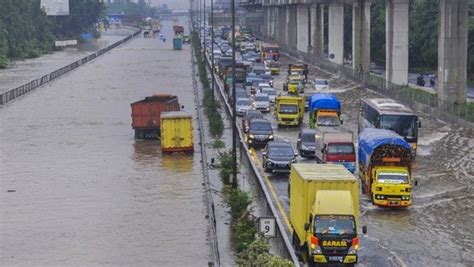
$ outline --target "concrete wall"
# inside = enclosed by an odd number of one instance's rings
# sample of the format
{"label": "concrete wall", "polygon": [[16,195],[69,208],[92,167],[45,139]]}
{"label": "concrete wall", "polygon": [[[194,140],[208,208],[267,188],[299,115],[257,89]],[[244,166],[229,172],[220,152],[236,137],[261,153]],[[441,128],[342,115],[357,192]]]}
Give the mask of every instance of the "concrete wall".
{"label": "concrete wall", "polygon": [[344,41],[344,5],[343,1],[337,0],[333,0],[329,5],[329,38],[328,47],[329,57],[332,62],[342,65],[343,63]]}
{"label": "concrete wall", "polygon": [[297,49],[304,52],[308,52],[310,34],[309,31],[309,6],[302,5],[298,5],[300,6],[297,6]]}

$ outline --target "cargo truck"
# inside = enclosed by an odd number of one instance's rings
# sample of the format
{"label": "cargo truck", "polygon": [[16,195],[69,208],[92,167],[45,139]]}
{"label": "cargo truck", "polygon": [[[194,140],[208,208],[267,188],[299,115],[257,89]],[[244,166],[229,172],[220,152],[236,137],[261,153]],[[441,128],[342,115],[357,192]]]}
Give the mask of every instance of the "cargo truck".
{"label": "cargo truck", "polygon": [[[235,69],[235,73],[236,83],[240,83],[245,84],[246,82],[246,78],[247,72],[244,64],[242,63],[236,63]],[[224,89],[226,93],[228,93],[230,88],[232,88],[233,74],[233,69],[232,65],[226,66],[226,67],[224,71],[224,81],[225,81],[224,85]]]}
{"label": "cargo truck", "polygon": [[[309,265],[332,263],[354,265],[358,260],[359,239],[358,235],[359,221],[359,184],[357,179],[341,165],[325,164],[296,163],[291,165],[289,186],[290,206],[290,222],[293,229],[293,236],[292,241],[296,250]],[[365,225],[361,230],[366,233]]]}
{"label": "cargo truck", "polygon": [[179,152],[192,153],[194,150],[193,139],[193,135],[192,116],[185,112],[181,111],[175,111],[173,112],[163,112],[161,115],[161,148],[162,152],[168,153],[175,152]]}
{"label": "cargo truck", "polygon": [[353,139],[353,133],[349,131],[344,130],[339,127],[320,127],[316,128],[315,137],[315,155],[318,163],[328,163],[341,164],[353,174],[355,171],[355,165],[356,157]]}
{"label": "cargo truck", "polygon": [[338,98],[332,94],[322,93],[317,93],[312,95],[309,101],[309,122],[310,128],[314,128],[317,126],[338,126],[343,123],[340,116],[341,114],[341,104]]}
{"label": "cargo truck", "polygon": [[[370,128],[364,128],[359,135],[358,163],[359,161],[359,176],[362,182],[362,192],[366,193],[371,199],[373,204],[380,206],[391,207],[406,207],[412,204],[412,177],[411,172],[412,156],[410,144],[405,141],[404,138],[389,130]],[[413,184],[417,185],[416,180]]]}
{"label": "cargo truck", "polygon": [[289,94],[293,94],[297,95],[300,93],[304,93],[304,86],[303,81],[300,75],[291,75],[287,76],[287,78],[285,84],[284,82],[283,90],[288,92]]}
{"label": "cargo truck", "polygon": [[183,41],[182,41],[183,39],[179,37],[175,38],[173,38],[173,49],[176,50],[182,50],[182,45]]}
{"label": "cargo truck", "polygon": [[306,64],[299,63],[297,64],[289,64],[288,67],[288,75],[300,75],[302,80],[303,80],[303,83],[306,83],[307,81],[309,70],[308,65]]}
{"label": "cargo truck", "polygon": [[277,96],[275,102],[275,112],[277,120],[277,124],[283,126],[295,126],[300,125],[303,119],[304,113],[304,101],[303,97],[299,96]]}
{"label": "cargo truck", "polygon": [[180,107],[177,96],[166,94],[157,94],[131,104],[132,127],[135,131],[135,138],[139,139],[148,138],[156,138],[160,136],[160,131],[161,113],[169,111],[179,111]]}

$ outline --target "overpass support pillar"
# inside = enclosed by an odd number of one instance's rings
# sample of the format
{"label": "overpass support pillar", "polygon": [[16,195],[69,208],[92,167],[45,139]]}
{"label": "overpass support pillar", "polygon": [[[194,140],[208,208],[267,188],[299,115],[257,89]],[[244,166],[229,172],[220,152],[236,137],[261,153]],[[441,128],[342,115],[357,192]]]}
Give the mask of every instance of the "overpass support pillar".
{"label": "overpass support pillar", "polygon": [[278,13],[278,9],[275,7],[269,7],[270,12],[270,16],[269,21],[271,22],[269,32],[269,37],[272,39],[276,40],[276,30],[277,24],[280,18]]}
{"label": "overpass support pillar", "polygon": [[438,40],[438,99],[448,103],[455,103],[460,104],[466,102],[467,63],[468,39],[468,9],[468,0],[440,0],[440,16]]}
{"label": "overpass support pillar", "polygon": [[371,12],[370,5],[371,7],[371,2],[367,0],[357,0],[353,5],[352,42],[352,65],[354,70],[370,71],[370,30]]}
{"label": "overpass support pillar", "polygon": [[278,22],[278,27],[275,28],[275,33],[277,42],[278,42],[285,45],[287,44],[288,22],[289,16],[288,7],[286,6],[279,6],[278,9],[278,14],[277,18]]}
{"label": "overpass support pillar", "polygon": [[297,48],[298,50],[306,53],[308,52],[309,44],[310,33],[309,30],[309,14],[310,10],[308,6],[302,5],[298,5],[297,8]]}
{"label": "overpass support pillar", "polygon": [[344,43],[344,2],[340,0],[333,0],[329,5],[329,37],[328,46],[329,60],[337,64],[343,65],[343,61]]}
{"label": "overpass support pillar", "polygon": [[312,44],[311,42],[312,49],[312,53],[318,58],[323,58],[324,56],[324,5],[319,4],[317,5],[311,6],[311,36]]}
{"label": "overpass support pillar", "polygon": [[263,7],[264,23],[264,29],[262,32],[263,36],[268,37],[270,36],[270,31],[271,23],[270,18],[271,20],[271,13],[270,7]]}
{"label": "overpass support pillar", "polygon": [[387,0],[386,3],[386,79],[387,83],[392,83],[402,85],[408,84],[408,51],[409,29],[409,0]]}
{"label": "overpass support pillar", "polygon": [[297,10],[297,6],[295,5],[291,5],[287,7],[287,25],[286,23],[287,29],[287,36],[286,45],[294,49],[297,49],[297,43],[298,33],[297,35],[298,27],[297,15],[298,16]]}

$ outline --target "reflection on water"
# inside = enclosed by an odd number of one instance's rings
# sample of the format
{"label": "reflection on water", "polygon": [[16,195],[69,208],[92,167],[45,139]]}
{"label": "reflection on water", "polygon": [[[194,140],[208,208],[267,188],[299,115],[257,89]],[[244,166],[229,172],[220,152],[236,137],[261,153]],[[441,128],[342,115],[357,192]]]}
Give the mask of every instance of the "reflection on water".
{"label": "reflection on water", "polygon": [[[188,110],[194,110],[190,52],[188,44],[180,51],[173,51],[171,42],[163,43],[155,39],[136,38],[128,44],[117,48],[89,64],[85,65],[26,96],[5,105],[0,109],[0,260],[2,266],[94,266],[98,265],[163,266],[206,266],[210,258],[202,183],[202,172],[199,152],[192,155],[162,155],[159,141],[144,141],[134,140],[131,126],[130,103],[155,93],[174,93]],[[165,25],[171,33],[172,21]],[[12,194],[7,189],[16,190]]]}
{"label": "reflection on water", "polygon": [[163,154],[161,158],[162,167],[167,170],[172,171],[180,175],[188,175],[192,170],[193,165],[194,161],[194,156],[188,154],[180,153],[178,154]]}

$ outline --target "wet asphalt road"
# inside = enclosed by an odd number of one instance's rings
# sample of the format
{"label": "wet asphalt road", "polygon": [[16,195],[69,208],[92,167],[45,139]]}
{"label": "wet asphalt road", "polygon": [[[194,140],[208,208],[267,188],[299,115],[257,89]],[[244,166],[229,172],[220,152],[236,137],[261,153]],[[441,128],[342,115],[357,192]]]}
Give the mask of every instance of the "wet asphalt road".
{"label": "wet asphalt road", "polygon": [[[361,194],[361,225],[368,225],[368,234],[362,237],[359,262],[361,266],[470,266],[474,265],[471,253],[474,249],[474,231],[471,226],[474,221],[473,181],[474,173],[474,137],[472,129],[461,128],[446,122],[441,121],[431,115],[418,112],[422,122],[419,137],[418,155],[415,163],[413,175],[420,185],[414,189],[414,205],[406,209],[392,210],[373,206],[367,196]],[[311,68],[309,81],[317,77],[329,79],[330,91],[336,94],[342,101],[344,128],[353,131],[356,137],[359,99],[365,97],[381,97],[378,95],[352,82],[316,69]],[[289,200],[287,196],[288,177],[284,175],[267,175],[261,170],[262,174],[268,178],[287,217],[289,209]],[[299,128],[279,128],[274,132],[275,140],[284,140],[292,143],[295,149]],[[277,91],[282,91],[287,64],[295,61],[287,57],[283,57],[281,75],[276,76],[274,83]],[[264,115],[276,128],[276,121],[273,111]],[[261,167],[261,153],[259,150],[254,157],[257,166]],[[302,127],[308,127],[308,116],[306,112]],[[314,91],[312,83],[306,86],[306,92]],[[297,162],[314,162],[299,157]]]}
{"label": "wet asphalt road", "polygon": [[[0,107],[0,265],[7,266],[72,266],[112,265],[149,266],[206,266],[211,259],[205,215],[206,211],[203,197],[201,159],[198,146],[194,155],[162,155],[158,141],[134,140],[131,126],[130,103],[155,93],[175,93],[188,111],[193,112],[195,107],[192,86],[190,46],[186,45],[182,51],[172,51],[172,41],[164,43],[156,39],[139,37],[43,87]],[[172,22],[164,22],[163,29],[171,40]],[[198,144],[196,130],[194,144]]]}

